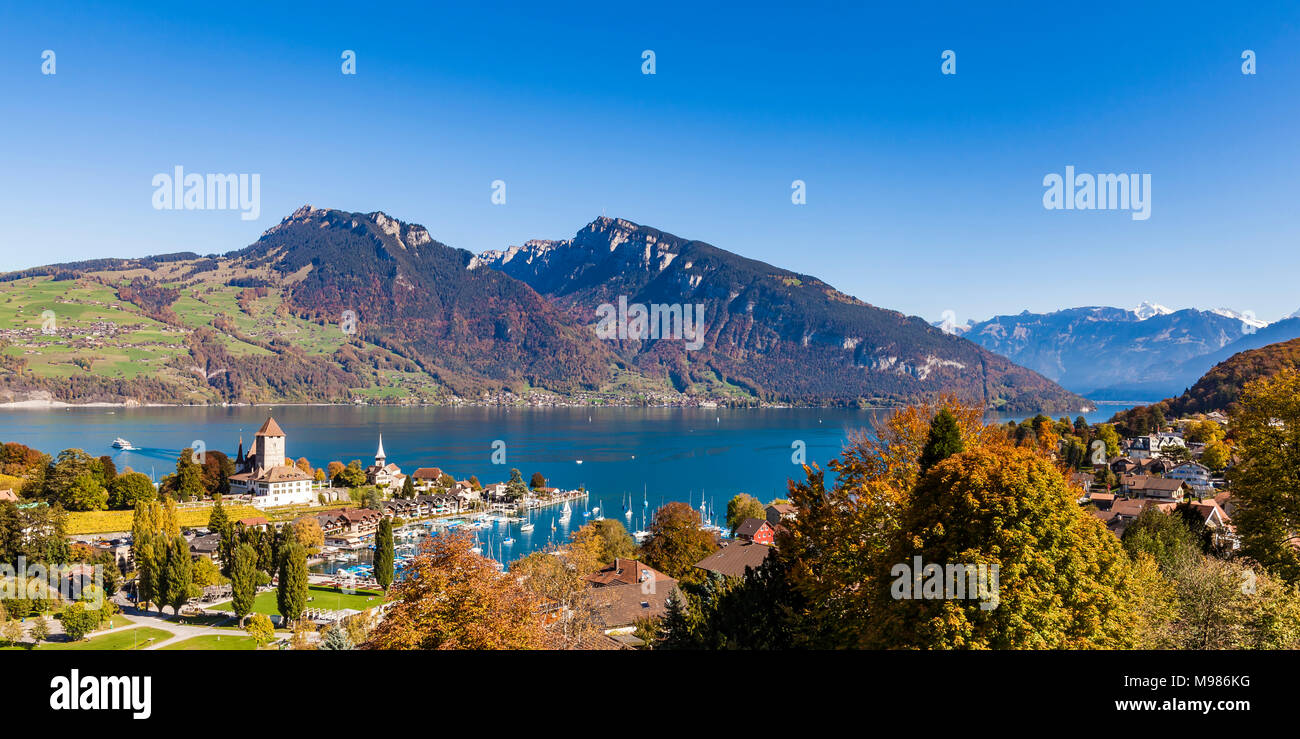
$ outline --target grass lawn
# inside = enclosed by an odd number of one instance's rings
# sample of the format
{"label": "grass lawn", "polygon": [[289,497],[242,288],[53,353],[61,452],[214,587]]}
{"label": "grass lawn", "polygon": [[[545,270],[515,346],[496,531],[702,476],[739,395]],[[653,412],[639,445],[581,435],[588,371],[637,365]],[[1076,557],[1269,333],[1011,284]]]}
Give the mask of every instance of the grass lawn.
{"label": "grass lawn", "polygon": [[[328,610],[352,609],[362,611],[383,603],[382,593],[359,590],[351,594],[344,593],[318,586],[309,586],[307,607]],[[258,594],[253,605],[253,612],[272,616],[279,615],[276,592],[272,590]],[[226,601],[209,607],[208,610],[231,611],[231,601]]]}
{"label": "grass lawn", "polygon": [[[171,632],[151,627],[139,627],[122,630],[118,630],[80,642],[49,642],[41,644],[35,648],[39,650],[93,650],[108,651],[142,649],[150,645],[149,639],[159,642],[174,636]],[[23,646],[2,648],[10,650],[23,649]]]}
{"label": "grass lawn", "polygon": [[161,648],[161,650],[213,651],[256,650],[256,643],[250,636],[224,635],[203,635],[184,640]]}

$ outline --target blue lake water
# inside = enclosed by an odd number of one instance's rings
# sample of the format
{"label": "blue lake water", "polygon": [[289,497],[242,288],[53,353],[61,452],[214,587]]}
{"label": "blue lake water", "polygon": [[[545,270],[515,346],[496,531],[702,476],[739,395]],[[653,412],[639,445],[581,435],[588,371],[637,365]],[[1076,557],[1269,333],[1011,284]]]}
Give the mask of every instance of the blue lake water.
{"label": "blue lake water", "polygon": [[[483,484],[507,480],[511,468],[519,468],[526,480],[540,471],[552,486],[568,489],[584,486],[590,493],[588,506],[628,524],[623,508],[629,499],[634,516],[627,529],[642,528],[642,516],[668,501],[689,501],[697,510],[703,502],[722,512],[731,496],[745,491],[765,502],[785,495],[787,480],[801,473],[792,459],[796,442],[803,442],[807,461],[822,465],[839,454],[852,432],[868,431],[882,412],[844,409],[514,408],[279,406],[258,407],[7,409],[0,412],[0,441],[16,441],[53,455],[71,446],[114,458],[120,471],[124,466],[159,477],[172,471],[180,449],[198,443],[234,456],[241,433],[247,450],[257,429],[271,412],[286,434],[286,452],[291,458],[306,456],[314,468],[355,459],[370,465],[381,433],[387,458],[408,473],[421,466],[437,466],[461,480],[475,474]],[[519,532],[519,523],[477,532],[487,553],[502,554],[507,561],[544,546],[551,538],[566,539],[569,531],[559,525],[557,507],[535,512],[533,533]],[[119,435],[131,441],[139,451],[114,451],[110,443]],[[1086,416],[1091,421],[1105,420],[1123,406],[1107,406]],[[580,502],[568,526],[575,529],[587,521]],[[493,464],[493,451],[504,443],[504,464]],[[505,547],[506,530],[515,543]]]}

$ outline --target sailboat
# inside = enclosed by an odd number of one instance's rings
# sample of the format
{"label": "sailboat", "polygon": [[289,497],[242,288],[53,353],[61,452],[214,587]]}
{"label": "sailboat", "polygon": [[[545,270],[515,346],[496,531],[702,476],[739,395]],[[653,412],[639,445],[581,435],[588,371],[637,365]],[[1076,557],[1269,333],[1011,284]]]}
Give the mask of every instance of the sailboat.
{"label": "sailboat", "polygon": [[629,493],[627,500],[624,504],[624,510],[625,518],[630,521],[633,517],[633,513],[630,504],[631,497]]}
{"label": "sailboat", "polygon": [[531,509],[528,514],[529,516],[529,520],[520,526],[520,532],[530,532],[534,530],[535,526],[531,519]]}
{"label": "sailboat", "polygon": [[583,518],[589,518],[592,516],[592,512],[587,509],[589,505],[589,498],[584,498],[584,509]]}
{"label": "sailboat", "polygon": [[561,511],[560,520],[563,521],[568,521],[571,517],[572,513],[572,509],[568,501],[566,500]]}

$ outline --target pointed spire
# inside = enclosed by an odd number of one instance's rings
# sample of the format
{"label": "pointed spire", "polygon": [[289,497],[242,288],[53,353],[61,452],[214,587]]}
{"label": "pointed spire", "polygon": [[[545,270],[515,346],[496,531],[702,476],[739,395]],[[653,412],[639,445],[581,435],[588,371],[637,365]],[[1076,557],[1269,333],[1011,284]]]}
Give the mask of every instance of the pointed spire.
{"label": "pointed spire", "polygon": [[242,433],[239,438],[239,444],[238,448],[237,457],[235,461],[237,465],[238,464],[242,465],[245,461],[243,444]]}
{"label": "pointed spire", "polygon": [[383,448],[382,439],[382,433],[379,434],[379,443],[376,455],[376,465],[383,466],[386,456]]}

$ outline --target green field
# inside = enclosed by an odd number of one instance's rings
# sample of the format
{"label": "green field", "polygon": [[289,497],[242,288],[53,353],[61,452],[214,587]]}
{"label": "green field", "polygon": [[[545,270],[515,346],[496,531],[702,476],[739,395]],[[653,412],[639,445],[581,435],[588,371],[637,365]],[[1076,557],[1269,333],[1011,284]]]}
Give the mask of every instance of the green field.
{"label": "green field", "polygon": [[255,650],[257,646],[255,640],[250,636],[227,635],[204,635],[194,637],[160,648],[160,650],[203,651],[230,651]]}
{"label": "green field", "polygon": [[[307,607],[330,610],[352,609],[362,611],[383,603],[383,593],[363,591],[348,594],[317,586],[309,586]],[[272,616],[279,615],[275,591],[268,591],[258,595],[254,601],[253,612]],[[231,611],[230,600],[210,606],[207,610]]]}
{"label": "green field", "polygon": [[[187,401],[212,402],[220,400],[216,392],[188,369],[192,358],[184,341],[192,329],[213,328],[218,315],[231,327],[230,333],[217,330],[218,339],[233,358],[274,355],[265,345],[282,341],[310,357],[330,358],[349,338],[334,324],[321,325],[293,316],[286,310],[282,290],[271,287],[265,297],[247,300],[241,308],[238,297],[244,289],[207,281],[187,286],[164,279],[161,283],[181,293],[169,307],[183,325],[173,326],[146,316],[139,307],[119,298],[115,287],[131,282],[126,273],[97,273],[109,285],[90,278],[57,281],[47,276],[26,278],[0,284],[0,352],[23,363],[38,378],[66,378],[82,376],[123,379],[154,378],[180,387]],[[374,359],[353,367],[364,381],[354,394],[372,400],[436,397],[441,391],[436,380],[424,372],[396,369],[410,364],[379,346],[364,343],[360,354]],[[185,270],[185,262],[171,264],[168,271]],[[208,272],[197,279],[217,279],[218,273]],[[53,312],[53,324],[48,323],[45,311]]]}
{"label": "green field", "polygon": [[[107,651],[144,649],[152,643],[157,643],[173,637],[173,633],[151,627],[136,627],[118,630],[78,642],[48,642],[37,645],[35,649],[47,651],[76,650],[88,650]],[[25,648],[21,646],[9,646],[2,649],[16,650]]]}

